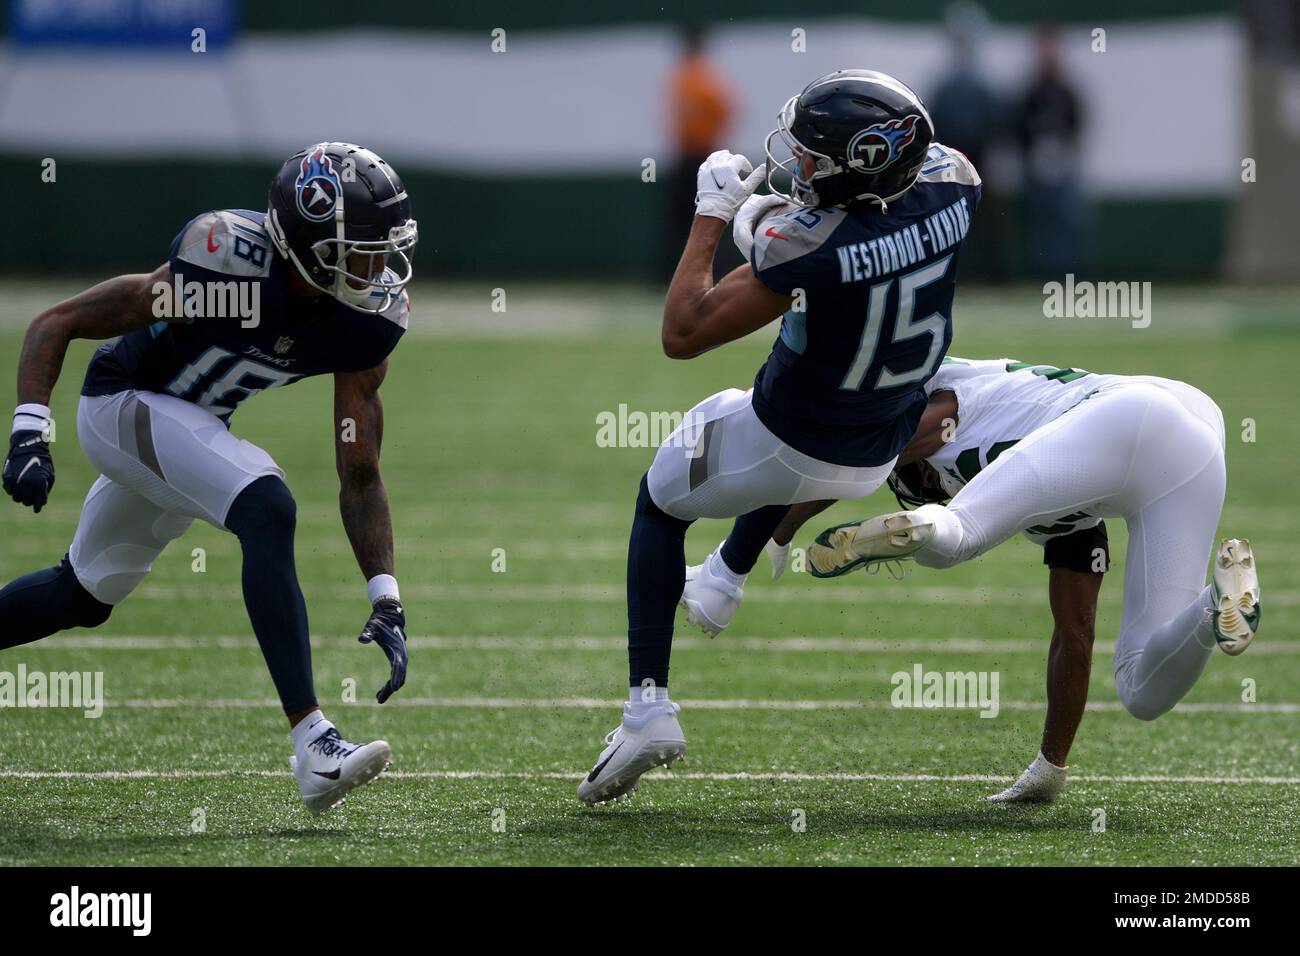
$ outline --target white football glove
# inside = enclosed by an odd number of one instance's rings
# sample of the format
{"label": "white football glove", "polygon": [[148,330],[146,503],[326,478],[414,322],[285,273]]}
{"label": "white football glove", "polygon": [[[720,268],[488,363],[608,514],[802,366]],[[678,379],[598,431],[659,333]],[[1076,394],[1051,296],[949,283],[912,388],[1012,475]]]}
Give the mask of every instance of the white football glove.
{"label": "white football glove", "polygon": [[772,563],[772,579],[776,580],[780,578],[788,566],[791,550],[791,542],[784,545],[777,544],[773,539],[769,539],[765,547],[765,551]]}
{"label": "white football glove", "polygon": [[1010,787],[1000,793],[988,796],[984,799],[991,802],[1010,803],[1014,802],[1033,803],[1049,803],[1054,801],[1064,789],[1066,783],[1067,769],[1053,765],[1040,753],[1036,759]]}
{"label": "white football glove", "polygon": [[796,208],[780,197],[772,195],[751,195],[741,206],[736,216],[733,226],[733,239],[736,246],[745,258],[749,260],[757,229],[761,222],[782,207]]}
{"label": "white football glove", "polygon": [[725,150],[719,150],[709,155],[699,168],[697,179],[696,214],[718,218],[726,222],[732,220],[739,209],[765,179],[766,173],[765,163],[754,169],[747,157]]}

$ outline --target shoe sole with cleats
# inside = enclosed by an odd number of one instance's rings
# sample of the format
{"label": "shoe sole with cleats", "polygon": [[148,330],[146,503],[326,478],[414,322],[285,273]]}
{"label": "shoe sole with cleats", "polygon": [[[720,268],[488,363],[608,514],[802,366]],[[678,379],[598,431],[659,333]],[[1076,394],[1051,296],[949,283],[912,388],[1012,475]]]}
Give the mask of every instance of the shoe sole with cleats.
{"label": "shoe sole with cleats", "polygon": [[1254,641],[1261,615],[1259,583],[1252,549],[1248,539],[1224,539],[1216,556],[1213,573],[1212,612],[1216,641],[1221,649],[1231,656],[1239,655]]}
{"label": "shoe sole with cleats", "polygon": [[860,567],[908,557],[925,545],[933,537],[934,525],[910,512],[900,512],[842,524],[823,531],[808,550],[809,571],[816,578],[831,578],[846,574]]}
{"label": "shoe sole with cleats", "polygon": [[701,630],[710,638],[714,638],[725,629],[726,625],[720,625],[712,621],[703,610],[702,606],[699,602],[682,597],[678,606],[685,610],[688,624]]}

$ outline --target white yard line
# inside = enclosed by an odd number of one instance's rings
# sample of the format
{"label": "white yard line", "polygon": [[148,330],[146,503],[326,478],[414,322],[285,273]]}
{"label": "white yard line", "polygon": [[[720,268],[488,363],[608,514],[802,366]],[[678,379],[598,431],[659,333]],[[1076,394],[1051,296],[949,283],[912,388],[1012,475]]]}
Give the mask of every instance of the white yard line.
{"label": "white yard line", "polygon": [[[425,708],[435,709],[616,710],[623,702],[612,699],[579,697],[557,698],[466,697],[398,697],[382,706],[366,699],[343,707]],[[729,711],[735,710],[810,711],[916,709],[979,710],[976,706],[964,708],[896,708],[887,700],[827,699],[684,699],[678,702],[686,709]],[[279,700],[272,699],[199,699],[137,698],[105,701],[105,707],[149,710],[188,709],[247,709],[280,708]],[[1179,705],[1172,713],[1300,714],[1300,703],[1263,702],[1251,704],[1232,702],[1228,703],[1191,703]],[[997,705],[1003,710],[1039,712],[1046,706],[1038,701],[1004,700]],[[1086,709],[1097,712],[1122,712],[1123,708],[1119,702],[1089,702]]]}
{"label": "white yard line", "polygon": [[[734,637],[724,636],[708,642],[695,632],[685,629],[673,645],[674,653],[696,650],[788,653],[792,652],[899,653],[1018,653],[1047,654],[1048,639],[993,639],[971,638],[909,639],[883,639],[829,636],[805,636],[774,638]],[[411,637],[407,644],[414,649],[507,651],[532,653],[584,651],[615,652],[626,650],[626,638],[611,636],[469,636]],[[28,645],[35,650],[154,650],[209,649],[257,651],[253,636],[222,635],[206,637],[128,635],[118,636],[57,636],[42,644]],[[1262,639],[1250,647],[1250,655],[1300,655],[1300,641],[1270,642]],[[356,644],[355,636],[318,636],[313,637],[314,647],[350,647]],[[1097,641],[1094,647],[1096,654],[1112,654],[1115,642]]]}
{"label": "white yard line", "polygon": [[[726,773],[653,771],[646,778],[659,780],[740,782],[745,781],[770,782],[995,783],[1005,783],[1014,780],[1012,776],[977,774],[803,773],[785,772],[763,773],[736,772]],[[0,770],[0,779],[59,780],[209,779],[250,777],[269,778],[289,778],[289,771],[254,770],[191,770],[73,771],[22,771]],[[1300,785],[1300,776],[1132,775],[1081,775],[1071,776],[1071,781],[1085,783],[1164,783],[1173,784]],[[398,779],[429,780],[468,780],[575,781],[582,778],[582,773],[470,770],[444,770],[440,771],[390,771],[384,776]]]}
{"label": "white yard line", "polygon": [[[1040,587],[1006,588],[924,586],[884,586],[863,575],[859,586],[822,586],[815,591],[794,587],[753,588],[747,591],[746,604],[794,604],[839,605],[918,604],[948,606],[1012,605],[1035,606],[1043,603]],[[623,587],[574,584],[512,584],[505,581],[492,585],[404,585],[403,594],[408,600],[435,601],[475,601],[487,604],[504,603],[523,603],[620,604],[626,601],[626,591]],[[143,585],[137,593],[151,600],[176,601],[195,599],[242,601],[242,592],[234,585],[160,585]],[[1265,596],[1266,604],[1275,607],[1300,607],[1300,589],[1270,589]],[[332,595],[321,594],[313,600],[327,601]],[[336,600],[353,600],[339,595]]]}

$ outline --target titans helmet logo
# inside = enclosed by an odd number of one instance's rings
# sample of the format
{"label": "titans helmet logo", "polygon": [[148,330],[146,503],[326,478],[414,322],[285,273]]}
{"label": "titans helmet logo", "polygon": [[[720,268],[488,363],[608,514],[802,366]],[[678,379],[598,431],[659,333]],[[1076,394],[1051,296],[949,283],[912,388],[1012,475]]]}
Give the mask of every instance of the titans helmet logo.
{"label": "titans helmet logo", "polygon": [[916,113],[900,119],[894,119],[884,123],[871,126],[856,133],[849,142],[847,150],[847,160],[859,171],[873,173],[884,169],[897,159],[900,152],[915,139],[916,123],[921,119]]}
{"label": "titans helmet logo", "polygon": [[297,208],[302,215],[309,220],[319,222],[327,220],[333,216],[341,189],[341,183],[329,157],[322,148],[316,148],[304,157],[295,184]]}

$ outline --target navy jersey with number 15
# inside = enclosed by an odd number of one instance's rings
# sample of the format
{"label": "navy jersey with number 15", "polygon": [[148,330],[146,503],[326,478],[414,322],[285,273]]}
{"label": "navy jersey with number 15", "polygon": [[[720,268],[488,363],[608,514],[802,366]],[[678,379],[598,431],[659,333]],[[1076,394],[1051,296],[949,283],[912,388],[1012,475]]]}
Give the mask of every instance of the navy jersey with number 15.
{"label": "navy jersey with number 15", "polygon": [[[256,304],[255,322],[234,314],[158,322],[98,348],[91,360],[81,394],[95,397],[135,389],[176,396],[205,408],[227,423],[239,403],[268,388],[287,385],[313,375],[364,370],[377,366],[390,354],[407,327],[409,302],[405,291],[386,311],[376,314],[357,312],[325,294],[310,299],[289,294],[292,265],[276,253],[264,228],[264,213],[245,210],[220,210],[202,214],[187,224],[173,242],[169,258],[172,274],[184,283],[199,282],[208,302]],[[206,293],[226,285],[233,292],[219,299]]]}
{"label": "navy jersey with number 15", "polygon": [[981,195],[981,179],[963,154],[935,143],[915,184],[883,212],[875,205],[850,208],[800,208],[766,219],[759,225],[751,255],[753,272],[771,290],[796,297],[794,307],[783,316],[779,337],[754,383],[753,408],[762,423],[787,445],[826,462],[859,467],[885,464],[895,457],[915,431],[926,404],[924,386],[941,362],[953,337],[951,317],[959,253]]}

